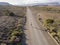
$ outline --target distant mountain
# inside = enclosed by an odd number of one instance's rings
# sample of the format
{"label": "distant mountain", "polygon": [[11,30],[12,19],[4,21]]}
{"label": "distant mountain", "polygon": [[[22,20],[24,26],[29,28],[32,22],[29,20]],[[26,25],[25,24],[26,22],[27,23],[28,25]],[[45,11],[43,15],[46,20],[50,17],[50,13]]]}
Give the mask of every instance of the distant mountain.
{"label": "distant mountain", "polygon": [[50,2],[48,3],[36,3],[35,6],[46,6],[51,5],[56,6],[60,6],[60,3],[58,2]]}
{"label": "distant mountain", "polygon": [[25,6],[46,6],[51,5],[56,6],[60,6],[60,3],[58,2],[49,2],[47,3],[38,3],[28,4],[22,5]]}
{"label": "distant mountain", "polygon": [[49,2],[51,3],[47,3],[45,4],[52,5],[56,5],[56,6],[60,5],[60,3],[58,2]]}
{"label": "distant mountain", "polygon": [[12,5],[6,2],[0,2],[0,5]]}

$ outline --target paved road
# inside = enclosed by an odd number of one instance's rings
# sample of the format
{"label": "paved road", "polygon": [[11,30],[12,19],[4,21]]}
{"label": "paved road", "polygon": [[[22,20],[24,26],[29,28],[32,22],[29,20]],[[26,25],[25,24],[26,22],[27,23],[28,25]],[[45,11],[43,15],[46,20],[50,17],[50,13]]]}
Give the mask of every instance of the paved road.
{"label": "paved road", "polygon": [[27,30],[25,30],[25,34],[27,39],[26,40],[26,44],[29,45],[57,45],[51,38],[48,34],[47,32],[43,31],[42,32],[41,25],[39,28],[38,22],[37,24],[35,17],[34,19],[34,14],[32,12],[28,7],[27,10],[27,15],[26,13],[27,21],[26,26]]}

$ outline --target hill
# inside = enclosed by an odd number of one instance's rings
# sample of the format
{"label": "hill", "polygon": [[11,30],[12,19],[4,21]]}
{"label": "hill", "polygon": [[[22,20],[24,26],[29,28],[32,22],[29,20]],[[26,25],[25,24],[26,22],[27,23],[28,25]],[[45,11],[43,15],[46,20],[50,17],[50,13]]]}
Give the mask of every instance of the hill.
{"label": "hill", "polygon": [[6,2],[0,2],[0,5],[12,5]]}

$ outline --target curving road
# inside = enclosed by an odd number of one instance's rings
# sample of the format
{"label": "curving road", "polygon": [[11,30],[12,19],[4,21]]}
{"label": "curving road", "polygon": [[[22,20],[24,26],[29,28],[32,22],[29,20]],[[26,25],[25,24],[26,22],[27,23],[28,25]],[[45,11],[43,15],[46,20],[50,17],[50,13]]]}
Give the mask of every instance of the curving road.
{"label": "curving road", "polygon": [[[27,14],[26,12],[27,21],[26,26],[27,30],[25,30],[26,38],[27,38],[26,43],[28,45],[57,45],[53,39],[49,36],[47,32],[41,30],[43,29],[40,28],[43,28],[40,24],[40,27],[39,26],[35,18],[34,19],[34,14],[32,12],[28,7],[27,9]],[[24,45],[24,44],[23,43],[23,45]]]}

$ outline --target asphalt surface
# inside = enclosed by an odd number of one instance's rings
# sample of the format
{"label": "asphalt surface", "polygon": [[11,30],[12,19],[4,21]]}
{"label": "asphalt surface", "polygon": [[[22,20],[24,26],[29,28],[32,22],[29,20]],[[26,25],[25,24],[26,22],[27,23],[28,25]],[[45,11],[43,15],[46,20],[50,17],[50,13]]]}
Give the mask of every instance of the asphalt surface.
{"label": "asphalt surface", "polygon": [[57,45],[55,41],[50,37],[46,31],[42,31],[44,30],[40,28],[44,28],[41,26],[39,26],[37,22],[35,17],[34,16],[34,15],[30,9],[31,8],[27,8],[27,12],[26,15],[27,19],[26,28],[28,28],[24,31],[25,33],[26,40],[25,41],[26,44],[23,43],[22,45]]}

